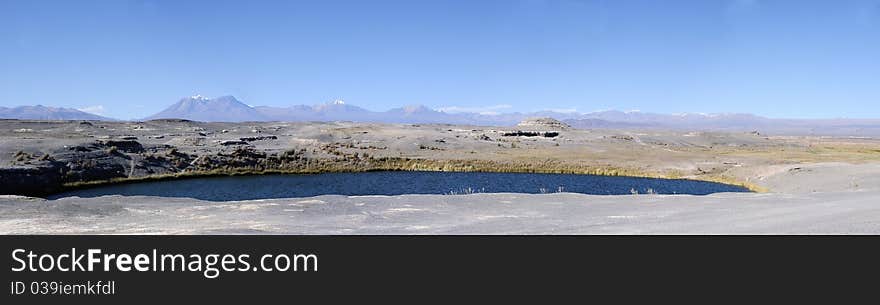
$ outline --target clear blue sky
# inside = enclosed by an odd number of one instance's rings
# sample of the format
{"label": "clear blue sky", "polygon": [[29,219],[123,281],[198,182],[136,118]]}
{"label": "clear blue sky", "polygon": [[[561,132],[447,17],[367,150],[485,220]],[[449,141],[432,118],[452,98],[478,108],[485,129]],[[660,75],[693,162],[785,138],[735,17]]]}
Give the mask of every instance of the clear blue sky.
{"label": "clear blue sky", "polygon": [[527,0],[417,1],[168,1],[147,0],[69,1],[0,0],[0,107],[36,104],[91,109],[112,117],[127,119],[148,116],[183,97],[199,93],[206,96],[233,95],[250,105],[284,105],[321,103],[338,97],[375,111],[408,104],[507,112],[573,108],[581,112],[610,109],[671,113],[690,112],[747,112],[773,117],[880,117],[880,0],[807,1],[736,0],[652,1]]}

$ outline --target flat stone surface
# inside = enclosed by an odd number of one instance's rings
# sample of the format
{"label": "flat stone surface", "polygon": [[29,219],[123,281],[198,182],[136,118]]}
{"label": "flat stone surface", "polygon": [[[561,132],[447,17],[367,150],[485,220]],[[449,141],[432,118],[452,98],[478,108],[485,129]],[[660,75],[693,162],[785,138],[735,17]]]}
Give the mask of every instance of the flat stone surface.
{"label": "flat stone surface", "polygon": [[0,198],[0,233],[9,234],[637,234],[880,234],[880,191],[851,191],[801,194],[722,193],[703,196],[679,195],[639,195],[601,196],[566,193],[548,194],[507,194],[364,196],[345,196],[331,195],[303,198],[221,202],[213,202],[176,198],[107,196],[96,198],[67,198],[53,201],[19,198]]}

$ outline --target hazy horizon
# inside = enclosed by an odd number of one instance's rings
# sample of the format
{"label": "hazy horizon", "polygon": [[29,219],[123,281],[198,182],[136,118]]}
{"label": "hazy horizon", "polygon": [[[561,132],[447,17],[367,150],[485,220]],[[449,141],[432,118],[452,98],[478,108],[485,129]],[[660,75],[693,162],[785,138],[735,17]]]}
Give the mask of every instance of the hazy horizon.
{"label": "hazy horizon", "polygon": [[584,113],[607,110],[659,113],[747,113],[772,118],[880,118],[880,90],[874,75],[880,68],[876,55],[880,53],[880,0],[806,1],[719,0],[713,1],[424,1],[323,1],[318,3],[283,1],[240,2],[210,1],[97,0],[69,2],[47,1],[2,1],[0,9],[0,106],[41,105],[76,109],[123,120],[148,117],[187,96],[198,94],[208,97],[232,95],[248,105],[277,107],[320,104],[339,98],[374,112],[414,104],[448,112],[524,113],[547,110]]}
{"label": "hazy horizon", "polygon": [[[701,116],[707,118],[720,118],[732,116],[745,115],[774,120],[792,120],[809,121],[840,120],[853,122],[866,121],[880,121],[880,118],[819,117],[813,118],[772,117],[746,112],[718,112],[714,113],[694,112],[682,112],[678,113],[641,111],[637,109],[630,110],[616,109],[601,109],[590,111],[579,111],[572,109],[547,109],[531,111],[502,111],[510,107],[493,108],[488,111],[481,111],[477,108],[457,107],[447,107],[435,108],[420,104],[399,105],[384,109],[371,109],[357,104],[349,103],[341,99],[311,104],[269,105],[246,103],[229,94],[213,97],[197,95],[181,98],[177,102],[166,105],[160,111],[143,117],[123,118],[107,116],[91,109],[80,109],[69,107],[38,104],[30,105],[0,106],[0,109],[4,108],[13,110],[23,107],[47,107],[51,108],[81,111],[90,115],[96,115],[113,120],[130,121],[151,120],[156,115],[178,106],[180,102],[187,100],[195,100],[216,101],[221,98],[232,97],[245,106],[255,109],[265,108],[269,111],[276,109],[294,109],[298,107],[307,107],[318,113],[324,111],[321,106],[336,104],[343,104],[356,107],[364,110],[371,114],[379,114],[412,107],[422,107],[448,115],[452,118],[481,117],[487,118],[498,117],[506,117],[510,120],[516,120],[528,118],[551,117],[564,120],[571,119],[591,119],[590,115],[597,115],[611,113],[619,113],[629,115],[657,115],[670,118],[688,115]],[[356,117],[342,120],[353,120],[363,122],[382,122],[369,117]],[[185,116],[181,117],[163,116],[156,118],[179,119],[192,119]],[[615,120],[601,119],[608,122],[622,122],[627,120]],[[224,109],[213,109],[206,113],[221,112]],[[10,117],[4,117],[0,114],[0,119],[7,119]],[[253,121],[266,121],[266,119],[256,119]],[[321,117],[319,121],[328,119]]]}

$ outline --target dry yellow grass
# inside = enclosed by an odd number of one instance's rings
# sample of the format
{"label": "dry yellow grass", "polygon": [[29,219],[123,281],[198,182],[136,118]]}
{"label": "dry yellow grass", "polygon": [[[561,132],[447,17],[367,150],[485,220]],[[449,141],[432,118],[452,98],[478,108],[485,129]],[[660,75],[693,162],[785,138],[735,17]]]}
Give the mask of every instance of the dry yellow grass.
{"label": "dry yellow grass", "polygon": [[666,172],[649,172],[634,168],[589,166],[579,165],[548,159],[538,162],[515,161],[499,162],[484,160],[440,160],[397,158],[380,158],[370,160],[368,164],[355,166],[345,163],[323,163],[315,162],[310,166],[298,168],[280,168],[264,169],[242,168],[230,168],[189,171],[178,173],[82,182],[67,183],[62,186],[67,190],[109,184],[167,180],[199,177],[222,176],[250,175],[285,174],[309,174],[343,172],[389,171],[423,171],[532,173],[576,174],[675,179],[686,179],[715,182],[740,186],[756,192],[763,192],[767,190],[754,184],[738,180],[728,176],[713,176],[707,175],[695,177],[684,177],[681,172],[673,170]]}

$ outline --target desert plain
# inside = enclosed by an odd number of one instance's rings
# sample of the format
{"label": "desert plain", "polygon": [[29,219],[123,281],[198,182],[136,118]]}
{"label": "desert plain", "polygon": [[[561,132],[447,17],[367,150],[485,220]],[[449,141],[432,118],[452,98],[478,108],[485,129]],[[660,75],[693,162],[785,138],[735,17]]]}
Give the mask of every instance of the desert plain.
{"label": "desert plain", "polygon": [[[498,127],[433,124],[389,124],[342,122],[273,122],[209,123],[180,120],[157,120],[141,122],[0,120],[0,184],[0,230],[1,234],[875,234],[880,233],[880,139],[864,137],[764,134],[759,130],[748,132],[616,129],[576,129],[551,121],[534,121],[520,126]],[[618,195],[483,193],[456,195],[349,196],[341,195],[217,202],[185,198],[138,196],[69,197],[51,200],[41,198],[54,192],[99,184],[218,175],[284,173],[310,173],[372,170],[482,171],[572,173],[694,179],[748,186],[752,193],[718,193],[704,196],[643,194]]]}

